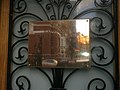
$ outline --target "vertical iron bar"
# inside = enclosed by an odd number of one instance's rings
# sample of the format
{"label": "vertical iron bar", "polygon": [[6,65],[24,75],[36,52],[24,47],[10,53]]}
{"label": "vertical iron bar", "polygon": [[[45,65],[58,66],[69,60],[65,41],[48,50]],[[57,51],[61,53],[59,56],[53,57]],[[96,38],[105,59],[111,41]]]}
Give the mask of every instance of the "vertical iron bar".
{"label": "vertical iron bar", "polygon": [[62,68],[54,68],[53,70],[52,68],[53,80],[53,88],[52,86],[51,90],[54,89],[64,89],[63,84],[63,79],[64,69]]}
{"label": "vertical iron bar", "polygon": [[60,0],[58,0],[58,21],[60,18]]}
{"label": "vertical iron bar", "polygon": [[115,65],[116,63],[115,67],[116,71],[115,72],[116,84],[116,88],[119,90],[119,56],[118,52],[119,54],[118,49],[119,51],[118,47],[119,49],[118,42],[118,12],[117,14],[118,10],[117,7],[118,9],[118,0],[113,0],[114,7],[113,5],[114,9],[114,30],[115,34],[114,32],[115,36],[114,34],[115,38],[115,52],[116,52],[115,56],[116,54],[115,59]]}
{"label": "vertical iron bar", "polygon": [[13,19],[13,0],[10,0],[10,4],[9,15],[9,30],[8,41],[9,39],[8,44],[8,59],[7,72],[7,90],[12,90],[11,83],[11,79],[12,81],[10,73],[11,71],[11,62],[12,54],[11,41],[12,33],[13,29],[12,31],[13,27],[13,21],[12,23]]}
{"label": "vertical iron bar", "polygon": [[62,86],[62,81],[63,83],[62,76],[63,78],[62,69],[60,69],[56,68],[55,71],[55,81],[54,85],[55,83],[55,88],[61,88]]}
{"label": "vertical iron bar", "polygon": [[55,18],[56,21],[56,15],[55,10],[53,6],[53,1],[49,0],[50,4],[51,3],[53,11]]}
{"label": "vertical iron bar", "polygon": [[64,14],[65,9],[67,1],[68,0],[65,0],[65,5],[64,3],[63,9],[61,15],[61,21],[63,18],[62,17]]}

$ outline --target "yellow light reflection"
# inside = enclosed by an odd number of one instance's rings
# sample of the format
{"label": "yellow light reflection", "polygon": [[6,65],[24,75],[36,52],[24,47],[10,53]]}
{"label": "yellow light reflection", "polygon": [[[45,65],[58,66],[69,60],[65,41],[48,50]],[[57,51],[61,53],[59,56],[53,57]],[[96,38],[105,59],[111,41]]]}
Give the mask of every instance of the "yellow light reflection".
{"label": "yellow light reflection", "polygon": [[76,20],[76,27],[77,39],[78,43],[83,44],[89,44],[89,19],[86,19],[82,20]]}

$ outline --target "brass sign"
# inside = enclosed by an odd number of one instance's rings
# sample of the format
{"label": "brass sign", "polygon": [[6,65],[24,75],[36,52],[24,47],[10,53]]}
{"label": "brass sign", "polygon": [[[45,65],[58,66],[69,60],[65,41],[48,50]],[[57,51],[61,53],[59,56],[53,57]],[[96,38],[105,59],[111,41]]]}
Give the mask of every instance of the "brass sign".
{"label": "brass sign", "polygon": [[58,20],[44,21],[30,22],[29,29],[28,49],[29,50],[28,53],[29,58],[28,63],[29,66],[38,67],[43,68],[41,67],[48,68],[89,68],[90,66],[90,42],[89,23],[89,19],[81,19],[77,20]]}

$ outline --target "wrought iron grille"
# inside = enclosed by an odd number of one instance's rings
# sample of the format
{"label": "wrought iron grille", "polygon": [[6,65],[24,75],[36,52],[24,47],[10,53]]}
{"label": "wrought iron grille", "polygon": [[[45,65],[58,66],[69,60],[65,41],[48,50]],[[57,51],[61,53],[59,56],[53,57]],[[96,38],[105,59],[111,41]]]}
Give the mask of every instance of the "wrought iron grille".
{"label": "wrought iron grille", "polygon": [[[75,90],[109,90],[119,90],[118,86],[119,80],[118,82],[119,76],[117,72],[118,72],[118,55],[117,46],[118,48],[117,41],[117,0],[11,0],[10,19],[9,45],[9,49],[8,80],[8,90],[45,90],[46,88],[52,90],[71,90],[70,88],[74,89]],[[48,69],[34,68],[30,68],[27,66],[28,54],[28,29],[29,21],[33,21],[54,20],[77,19],[80,19],[81,18],[90,18],[91,24],[90,23],[91,29],[90,27],[91,35],[91,55],[92,65],[90,70],[72,69],[56,68]],[[71,77],[75,77],[76,79],[81,77],[81,81],[76,81]],[[45,88],[38,87],[40,86],[38,85],[45,86]],[[76,84],[79,83],[78,87]],[[46,83],[43,81],[46,80]]]}

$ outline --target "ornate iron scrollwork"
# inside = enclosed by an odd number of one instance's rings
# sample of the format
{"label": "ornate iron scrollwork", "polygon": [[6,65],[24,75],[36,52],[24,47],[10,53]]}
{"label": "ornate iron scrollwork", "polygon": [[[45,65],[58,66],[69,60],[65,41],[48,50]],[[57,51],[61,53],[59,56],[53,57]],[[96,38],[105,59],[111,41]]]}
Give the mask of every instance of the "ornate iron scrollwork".
{"label": "ornate iron scrollwork", "polygon": [[[93,63],[91,70],[95,69],[97,71],[101,72],[101,71],[105,72],[110,79],[111,79],[111,83],[113,83],[113,89],[115,90],[119,90],[117,89],[115,80],[114,75],[111,74],[105,67],[109,66],[114,62],[116,50],[114,51],[115,47],[117,47],[116,44],[114,46],[112,39],[108,39],[107,36],[112,38],[112,32],[115,32],[114,27],[116,27],[115,23],[117,22],[110,9],[111,9],[112,5],[116,8],[116,3],[118,1],[116,0],[77,0],[75,1],[69,0],[22,0],[11,0],[12,3],[13,1],[13,8],[14,6],[13,12],[9,12],[12,14],[13,13],[14,14],[12,19],[13,25],[15,27],[10,29],[10,33],[13,29],[13,31],[9,38],[11,38],[12,42],[11,43],[11,47],[8,47],[13,51],[9,51],[11,54],[12,58],[10,59],[11,63],[11,68],[10,79],[11,77],[10,83],[8,86],[10,87],[9,90],[17,90],[17,89],[22,90],[31,90],[32,85],[31,82],[30,78],[25,75],[21,74],[19,75],[15,74],[17,73],[21,70],[26,68],[28,57],[27,58],[28,49],[27,45],[28,41],[28,29],[29,21],[35,20],[33,21],[40,20],[40,21],[47,20],[55,20],[72,19],[76,19],[89,17],[91,20],[91,31],[92,35],[91,38],[93,41],[94,45],[92,45],[91,51],[92,55],[91,56]],[[65,78],[64,75],[65,70],[63,68],[57,69],[51,69],[52,74],[52,78],[44,69],[36,68],[36,70],[38,70],[44,74],[48,79],[51,85],[51,90],[54,90],[54,88],[58,88],[58,90],[63,90],[67,87],[65,87],[66,83],[74,73],[80,70],[76,69],[70,72],[69,73]],[[95,89],[98,90],[107,90],[107,86],[106,82],[103,77],[92,77],[94,78],[90,79],[88,85],[87,90],[92,90],[93,87],[92,84],[97,81],[101,83],[102,83],[102,87],[98,87],[96,84]],[[82,2],[84,2],[92,4],[92,7],[84,8],[79,10],[78,7],[81,7],[80,6]],[[111,52],[111,56],[107,56],[107,52]],[[30,5],[30,3],[34,3],[36,5],[34,6]],[[37,9],[36,13],[33,11]],[[76,13],[77,8],[78,10],[79,12]],[[116,15],[117,11],[113,13]],[[98,45],[94,44],[96,43],[100,44]],[[105,24],[108,22],[109,25]],[[99,42],[100,39],[101,45]],[[113,1],[117,1],[116,2],[114,2]],[[14,76],[17,75],[17,77]],[[16,84],[13,83],[17,82],[16,83]],[[15,89],[14,88],[15,85]]]}

